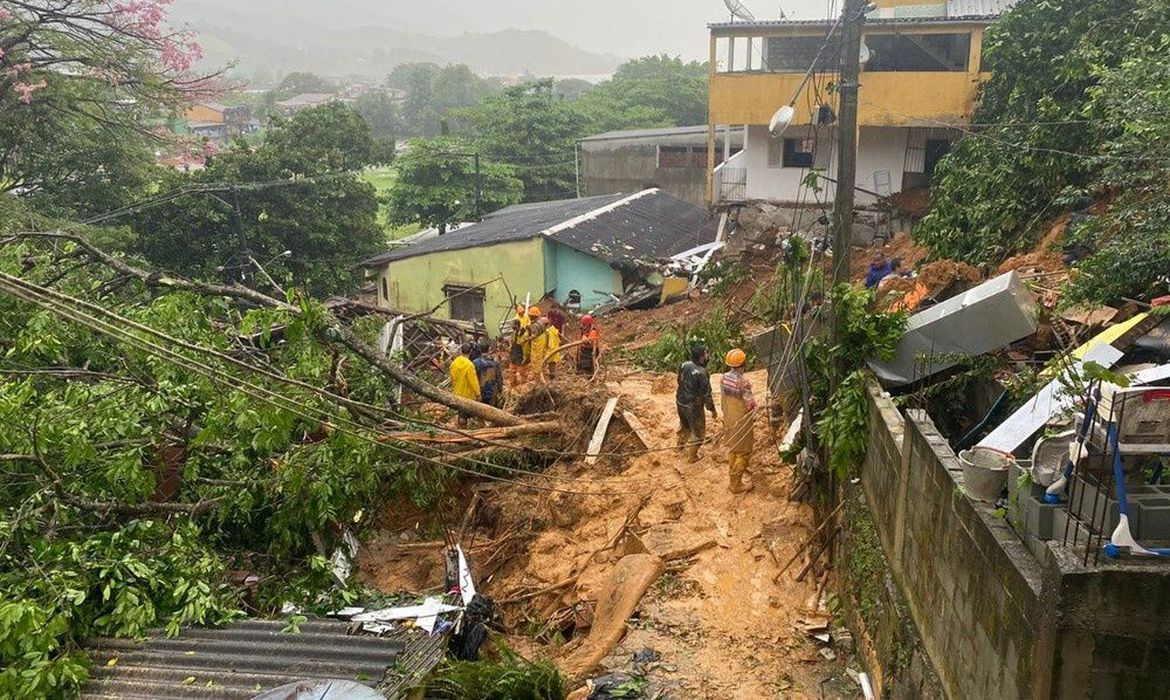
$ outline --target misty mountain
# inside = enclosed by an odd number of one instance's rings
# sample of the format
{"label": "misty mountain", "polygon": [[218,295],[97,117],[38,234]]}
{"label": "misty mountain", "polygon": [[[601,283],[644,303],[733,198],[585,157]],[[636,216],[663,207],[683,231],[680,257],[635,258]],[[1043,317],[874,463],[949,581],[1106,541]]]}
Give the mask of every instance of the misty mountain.
{"label": "misty mountain", "polygon": [[174,5],[174,19],[199,33],[208,66],[235,64],[234,74],[268,83],[292,71],[309,71],[330,76],[360,75],[374,77],[385,76],[394,66],[408,62],[463,63],[484,75],[517,75],[527,73],[546,76],[609,74],[623,61],[622,57],[585,51],[542,31],[509,29],[486,32],[473,31],[465,13],[444,9],[444,0],[437,1],[423,23],[414,14],[396,10],[391,4],[372,3],[367,0],[332,0],[327,2],[300,0],[182,0]]}

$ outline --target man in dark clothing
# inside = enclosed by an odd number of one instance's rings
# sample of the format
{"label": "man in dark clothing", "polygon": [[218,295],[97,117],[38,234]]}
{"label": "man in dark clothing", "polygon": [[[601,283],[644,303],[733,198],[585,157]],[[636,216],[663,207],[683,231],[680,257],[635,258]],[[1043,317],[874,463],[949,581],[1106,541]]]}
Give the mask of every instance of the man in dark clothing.
{"label": "man in dark clothing", "polygon": [[481,402],[490,405],[498,407],[502,404],[503,394],[503,374],[500,364],[490,352],[491,348],[487,340],[479,345],[474,362],[481,390]]}
{"label": "man in dark clothing", "polygon": [[874,255],[868,271],[865,283],[865,287],[868,289],[876,288],[882,279],[894,272],[894,268],[888,260],[883,252],[877,251]]}
{"label": "man in dark clothing", "polygon": [[708,350],[702,345],[693,347],[690,360],[682,365],[678,373],[678,386],[676,394],[676,405],[680,423],[678,434],[678,448],[686,452],[691,463],[699,460],[699,448],[705,439],[706,423],[705,408],[711,413],[712,419],[717,417],[707,365],[709,360]]}

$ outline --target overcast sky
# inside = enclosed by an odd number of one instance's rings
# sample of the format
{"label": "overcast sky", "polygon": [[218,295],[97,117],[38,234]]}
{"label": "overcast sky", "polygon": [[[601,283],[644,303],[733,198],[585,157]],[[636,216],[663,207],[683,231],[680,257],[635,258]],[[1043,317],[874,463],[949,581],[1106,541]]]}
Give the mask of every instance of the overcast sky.
{"label": "overcast sky", "polygon": [[[569,42],[586,49],[629,57],[663,52],[696,59],[705,59],[707,54],[707,23],[727,20],[730,16],[722,0],[456,0],[454,4],[467,21],[481,31],[491,31],[513,27],[523,29],[544,29]],[[742,0],[759,19],[777,19],[781,6],[789,17],[823,17],[827,11],[828,0]],[[388,5],[409,4],[406,0],[386,0]],[[425,7],[428,0],[419,0],[418,7]]]}

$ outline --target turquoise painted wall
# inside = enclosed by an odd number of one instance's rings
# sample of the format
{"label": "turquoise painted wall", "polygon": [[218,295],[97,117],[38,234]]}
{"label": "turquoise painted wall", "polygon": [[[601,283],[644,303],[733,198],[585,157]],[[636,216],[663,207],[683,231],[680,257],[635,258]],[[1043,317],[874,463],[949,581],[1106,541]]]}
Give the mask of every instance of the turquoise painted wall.
{"label": "turquoise painted wall", "polygon": [[582,307],[588,309],[610,299],[607,295],[597,293],[593,290],[609,291],[620,295],[622,291],[621,279],[619,273],[610,267],[608,263],[552,241],[546,241],[546,264],[551,263],[554,272],[550,280],[550,286],[556,285],[555,299],[564,303],[570,290],[576,289],[582,293]]}

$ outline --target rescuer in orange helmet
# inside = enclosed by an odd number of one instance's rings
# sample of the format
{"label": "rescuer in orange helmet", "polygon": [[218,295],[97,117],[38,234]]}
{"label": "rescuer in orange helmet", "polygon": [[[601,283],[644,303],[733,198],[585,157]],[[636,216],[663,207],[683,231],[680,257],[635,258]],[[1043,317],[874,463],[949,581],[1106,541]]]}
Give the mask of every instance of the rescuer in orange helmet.
{"label": "rescuer in orange helmet", "polygon": [[722,378],[721,388],[725,438],[729,453],[729,468],[730,490],[737,494],[750,491],[753,487],[749,470],[754,444],[754,414],[757,407],[750,383],[743,374],[748,360],[746,354],[742,349],[735,348],[726,354],[725,363],[729,368]]}

